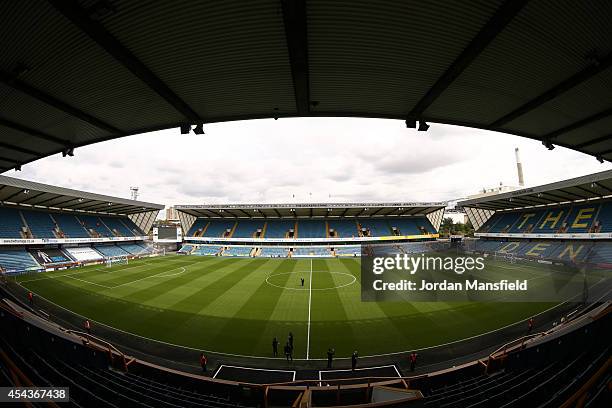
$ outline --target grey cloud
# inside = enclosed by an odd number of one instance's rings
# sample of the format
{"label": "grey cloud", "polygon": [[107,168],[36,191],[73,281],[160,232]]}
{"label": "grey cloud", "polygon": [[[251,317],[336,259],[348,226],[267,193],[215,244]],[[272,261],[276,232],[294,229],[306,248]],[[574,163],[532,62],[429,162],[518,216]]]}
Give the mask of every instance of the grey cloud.
{"label": "grey cloud", "polygon": [[63,158],[57,155],[25,166],[22,173],[9,172],[5,174],[36,181],[122,197],[129,197],[129,186],[141,186],[141,199],[162,204],[216,202],[367,201],[397,201],[444,200],[472,194],[482,187],[491,187],[502,181],[506,184],[515,184],[514,146],[521,147],[527,183],[533,185],[612,168],[611,164],[599,165],[593,158],[560,148],[550,152],[537,143],[526,139],[477,130],[433,124],[428,133],[409,131],[399,121],[333,118],[310,118],[209,124],[206,137],[181,137],[176,152],[170,155],[164,147],[176,140],[175,130],[123,138],[78,149],[74,158]]}

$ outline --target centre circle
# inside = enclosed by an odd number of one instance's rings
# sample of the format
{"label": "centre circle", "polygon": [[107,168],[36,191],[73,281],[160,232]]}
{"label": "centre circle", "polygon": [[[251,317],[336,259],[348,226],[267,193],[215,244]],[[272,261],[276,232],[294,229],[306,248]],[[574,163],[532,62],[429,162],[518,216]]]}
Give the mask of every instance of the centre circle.
{"label": "centre circle", "polygon": [[[266,278],[266,283],[277,288],[291,290],[310,290],[309,284],[311,279],[310,274],[312,273],[312,278],[313,282],[316,282],[316,274],[325,274],[334,275],[337,277],[341,277],[338,281],[328,287],[317,287],[313,285],[312,291],[333,290],[349,286],[355,283],[357,279],[354,275],[345,272],[327,271],[298,272],[292,271],[273,274]],[[280,278],[287,275],[296,275],[295,278],[290,277],[287,283],[274,282]],[[304,278],[304,286],[301,286],[301,278]]]}

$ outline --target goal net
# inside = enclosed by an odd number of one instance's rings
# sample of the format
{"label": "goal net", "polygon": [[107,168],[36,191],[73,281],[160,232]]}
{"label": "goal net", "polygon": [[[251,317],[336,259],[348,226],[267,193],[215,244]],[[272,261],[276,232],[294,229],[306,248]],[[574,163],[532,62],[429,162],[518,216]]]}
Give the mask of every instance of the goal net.
{"label": "goal net", "polygon": [[111,258],[107,258],[106,261],[106,265],[109,269],[110,268],[117,265],[124,265],[128,264],[128,258],[126,257],[113,257]]}
{"label": "goal net", "polygon": [[502,260],[511,263],[516,263],[516,258],[515,254],[511,253],[501,252],[497,251],[495,252],[494,253],[494,259],[497,260]]}

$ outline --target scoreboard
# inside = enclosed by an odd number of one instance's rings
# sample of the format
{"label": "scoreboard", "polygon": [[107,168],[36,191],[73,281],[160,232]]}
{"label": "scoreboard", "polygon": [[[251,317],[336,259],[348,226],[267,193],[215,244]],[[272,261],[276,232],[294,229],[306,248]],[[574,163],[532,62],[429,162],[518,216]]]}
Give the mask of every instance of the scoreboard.
{"label": "scoreboard", "polygon": [[162,225],[153,228],[153,242],[164,242],[171,243],[182,242],[182,230],[180,226]]}

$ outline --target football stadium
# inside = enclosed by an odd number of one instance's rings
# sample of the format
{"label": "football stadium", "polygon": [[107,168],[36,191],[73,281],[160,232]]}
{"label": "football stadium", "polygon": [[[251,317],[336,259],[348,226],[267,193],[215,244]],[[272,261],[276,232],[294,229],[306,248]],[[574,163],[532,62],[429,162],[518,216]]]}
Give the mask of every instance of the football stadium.
{"label": "football stadium", "polygon": [[[612,316],[612,115],[612,3],[608,1],[370,1],[270,0],[236,1],[30,0],[0,2],[0,266],[0,402],[1,406],[160,407],[610,407],[612,386],[611,320]],[[291,201],[210,202],[192,189],[183,201],[153,203],[138,199],[138,187],[130,187],[132,198],[107,193],[97,177],[84,185],[58,174],[58,185],[20,178],[18,173],[55,156],[68,161],[86,147],[101,151],[121,139],[169,129],[174,136],[166,151],[182,165],[181,182],[216,189],[203,174],[216,152],[178,138],[193,134],[206,140],[209,124],[237,123],[246,134],[256,120],[288,121],[292,118],[372,118],[401,122],[404,132],[435,139],[436,125],[489,131],[488,156],[497,158],[496,137],[536,140],[544,158],[559,146],[606,170],[575,176],[576,163],[556,163],[567,170],[562,179],[526,186],[518,147],[515,151],[519,186],[419,199],[379,200],[362,193],[363,200]],[[454,183],[436,176],[436,150],[420,158],[423,177],[440,186]],[[120,168],[155,185],[152,169],[121,164]],[[474,176],[501,171],[476,156]],[[180,149],[199,151],[197,163],[183,158]],[[143,145],[129,155],[146,156],[156,147]],[[252,151],[249,166],[261,166],[264,159]],[[219,171],[239,164],[238,151]],[[315,172],[290,183],[306,184]],[[428,196],[409,184],[415,198]],[[263,148],[286,154],[272,142]],[[543,160],[533,171],[548,173]],[[383,131],[375,143],[386,144]]]}

